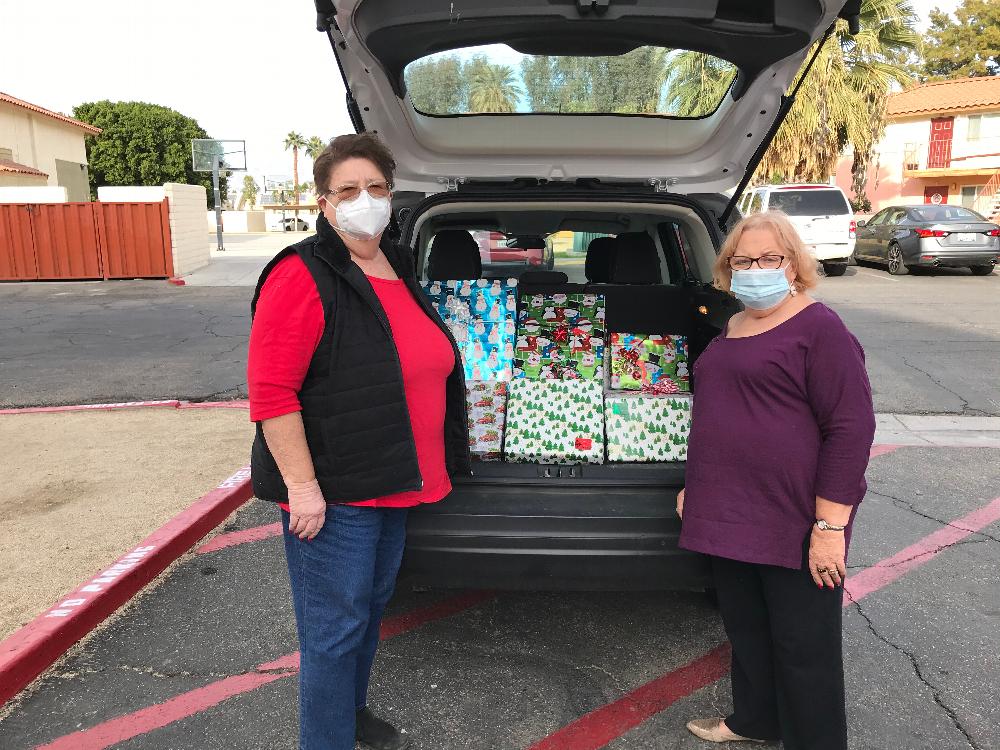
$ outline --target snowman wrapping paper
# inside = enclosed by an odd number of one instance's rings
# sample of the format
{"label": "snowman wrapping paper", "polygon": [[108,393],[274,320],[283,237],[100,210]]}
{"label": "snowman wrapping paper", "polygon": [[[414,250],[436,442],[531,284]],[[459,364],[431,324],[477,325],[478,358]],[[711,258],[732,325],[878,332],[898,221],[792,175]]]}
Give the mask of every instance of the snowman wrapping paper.
{"label": "snowman wrapping paper", "polygon": [[499,461],[502,456],[502,441],[504,429],[508,383],[495,382],[466,382],[468,424],[470,437],[470,449],[474,457],[487,461]]}
{"label": "snowman wrapping paper", "polygon": [[535,380],[604,380],[605,319],[605,301],[603,295],[554,293],[526,295],[519,316],[519,322],[515,346],[514,377]]}
{"label": "snowman wrapping paper", "polygon": [[608,394],[605,398],[605,421],[607,437],[607,454],[609,462],[655,462],[682,461],[686,459],[690,429],[692,397],[687,395],[671,396],[656,396],[640,394]]}
{"label": "snowman wrapping paper", "polygon": [[601,464],[604,460],[603,388],[601,382],[516,379],[509,384],[509,393],[504,450],[506,460],[516,462],[582,462]]}
{"label": "snowman wrapping paper", "polygon": [[610,337],[610,389],[615,390],[640,390],[648,394],[664,395],[690,392],[689,366],[687,340],[685,336],[671,335],[657,335],[611,332]]}
{"label": "snowman wrapping paper", "polygon": [[480,279],[470,280],[426,281],[421,284],[425,294],[452,332],[462,356],[466,379],[470,381],[506,381],[512,377],[516,328],[517,280],[511,277],[505,281]]}

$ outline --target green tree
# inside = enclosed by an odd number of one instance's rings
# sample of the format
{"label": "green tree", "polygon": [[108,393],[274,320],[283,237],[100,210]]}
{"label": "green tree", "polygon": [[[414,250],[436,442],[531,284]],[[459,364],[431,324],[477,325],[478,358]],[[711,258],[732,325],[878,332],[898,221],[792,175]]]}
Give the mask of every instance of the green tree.
{"label": "green tree", "polygon": [[995,0],[965,0],[955,11],[955,19],[937,9],[931,11],[930,20],[923,51],[923,73],[932,79],[943,79],[970,76],[987,76],[1000,75],[1000,4]]}
{"label": "green tree", "polygon": [[[191,140],[210,137],[197,121],[169,108],[145,102],[115,102],[104,100],[79,104],[72,110],[74,118],[101,128],[102,134],[85,138],[92,197],[99,186],[158,186],[168,182],[203,185],[208,191],[208,206],[213,205],[211,174],[192,170]],[[224,175],[220,177],[220,194],[226,195],[227,187]]]}
{"label": "green tree", "polygon": [[[300,204],[299,192],[298,163],[298,158],[299,150],[307,147],[308,143],[302,135],[294,131],[289,132],[284,141],[284,146],[286,151],[291,149],[293,153],[293,199],[296,206]],[[299,211],[294,211],[296,219]]]}
{"label": "green tree", "polygon": [[413,106],[419,111],[431,114],[456,114],[467,111],[467,103],[468,83],[461,59],[456,55],[447,55],[418,62],[407,66],[404,76],[407,89]]}
{"label": "green tree", "polygon": [[243,210],[245,205],[249,205],[251,211],[256,204],[260,187],[251,175],[248,174],[243,177],[243,186],[238,206],[238,210]]}
{"label": "green tree", "polygon": [[728,62],[707,54],[691,51],[680,51],[670,57],[670,72],[666,82],[666,91],[664,97],[664,106],[667,113],[683,117],[697,117],[706,115],[713,111],[722,100],[734,80],[736,72],[735,66]]}
{"label": "green tree", "polygon": [[516,111],[523,90],[517,82],[513,68],[509,66],[487,63],[481,64],[475,58],[470,62],[472,74],[468,77],[469,83],[469,111],[479,113],[507,113]]}

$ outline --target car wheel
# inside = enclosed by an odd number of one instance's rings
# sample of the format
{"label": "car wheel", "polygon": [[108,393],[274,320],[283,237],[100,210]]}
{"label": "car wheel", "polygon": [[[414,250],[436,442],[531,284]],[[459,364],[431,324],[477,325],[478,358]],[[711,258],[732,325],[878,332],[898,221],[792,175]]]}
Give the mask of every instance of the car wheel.
{"label": "car wheel", "polygon": [[995,267],[991,264],[986,265],[978,265],[970,266],[970,269],[973,275],[981,276],[990,275],[993,271]]}
{"label": "car wheel", "polygon": [[888,261],[888,270],[891,275],[906,275],[909,271],[908,267],[904,264],[901,250],[897,244],[891,244],[888,249],[887,255]]}
{"label": "car wheel", "polygon": [[824,272],[827,277],[837,277],[842,276],[846,273],[847,263],[822,263]]}

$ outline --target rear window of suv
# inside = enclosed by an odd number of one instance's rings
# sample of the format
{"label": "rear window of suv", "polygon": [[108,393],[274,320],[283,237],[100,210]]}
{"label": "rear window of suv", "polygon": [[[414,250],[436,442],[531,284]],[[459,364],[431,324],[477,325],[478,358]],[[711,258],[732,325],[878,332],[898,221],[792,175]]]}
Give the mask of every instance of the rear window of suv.
{"label": "rear window of suv", "polygon": [[723,59],[693,51],[643,45],[621,55],[588,57],[580,56],[525,55],[502,43],[436,53],[412,62],[404,69],[404,78],[412,105],[421,113],[438,116],[488,114],[591,114],[658,115],[692,119],[708,116],[718,108],[735,77],[737,68]]}
{"label": "rear window of suv", "polygon": [[851,213],[851,208],[843,194],[840,190],[817,189],[804,189],[800,190],[781,190],[772,192],[769,197],[768,208],[772,210],[779,210],[790,216],[842,215]]}

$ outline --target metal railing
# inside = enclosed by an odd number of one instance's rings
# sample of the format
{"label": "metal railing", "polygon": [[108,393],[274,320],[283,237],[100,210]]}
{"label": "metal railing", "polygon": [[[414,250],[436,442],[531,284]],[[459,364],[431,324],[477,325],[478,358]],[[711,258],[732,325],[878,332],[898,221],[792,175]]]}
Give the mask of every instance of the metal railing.
{"label": "metal railing", "polygon": [[904,144],[902,165],[904,173],[932,169],[960,169],[972,167],[979,168],[1000,169],[1000,136],[990,136],[973,140],[945,140]]}

